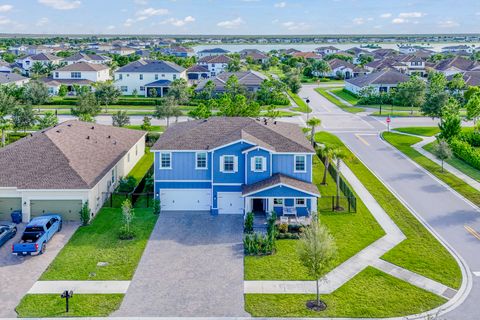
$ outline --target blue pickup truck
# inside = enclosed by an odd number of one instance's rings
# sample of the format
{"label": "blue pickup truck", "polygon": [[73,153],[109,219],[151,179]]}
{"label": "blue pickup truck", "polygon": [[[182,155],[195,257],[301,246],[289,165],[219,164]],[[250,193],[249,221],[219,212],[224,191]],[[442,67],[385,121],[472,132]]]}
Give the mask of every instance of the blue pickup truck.
{"label": "blue pickup truck", "polygon": [[62,219],[60,215],[49,214],[41,216],[32,219],[25,229],[20,242],[12,245],[12,253],[15,255],[20,255],[24,256],[29,255],[37,255],[45,252],[47,242],[52,238],[55,233],[60,231],[62,227]]}

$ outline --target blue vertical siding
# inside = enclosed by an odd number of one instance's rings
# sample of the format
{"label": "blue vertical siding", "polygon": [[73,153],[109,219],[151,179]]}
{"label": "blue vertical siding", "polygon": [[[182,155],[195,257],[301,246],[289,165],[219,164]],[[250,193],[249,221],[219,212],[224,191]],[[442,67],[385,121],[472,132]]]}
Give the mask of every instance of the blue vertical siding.
{"label": "blue vertical siding", "polygon": [[[214,167],[213,182],[216,183],[244,183],[245,179],[245,158],[242,151],[252,146],[253,145],[243,142],[239,142],[214,151],[213,156],[213,163]],[[224,173],[220,172],[220,157],[224,155],[233,155],[238,157],[238,171],[235,173]]]}
{"label": "blue vertical siding", "polygon": [[160,169],[160,165],[159,161],[160,157],[160,152],[155,152],[155,180],[211,180],[211,158],[210,154],[207,154],[208,169],[196,169],[196,152],[172,152],[172,169]]}
{"label": "blue vertical siding", "polygon": [[[270,175],[271,167],[270,157],[270,153],[266,151],[261,149],[257,149],[257,150],[250,151],[247,155],[246,163],[247,169],[247,179],[246,184],[252,184],[259,181],[266,179],[271,176]],[[255,172],[251,169],[253,169],[251,165],[251,159],[256,156],[260,156],[266,158],[266,170],[263,172]]]}
{"label": "blue vertical siding", "polygon": [[281,173],[294,178],[305,181],[311,182],[312,159],[312,155],[307,155],[306,160],[306,173],[294,173],[294,154],[273,154],[273,174],[277,173]]}

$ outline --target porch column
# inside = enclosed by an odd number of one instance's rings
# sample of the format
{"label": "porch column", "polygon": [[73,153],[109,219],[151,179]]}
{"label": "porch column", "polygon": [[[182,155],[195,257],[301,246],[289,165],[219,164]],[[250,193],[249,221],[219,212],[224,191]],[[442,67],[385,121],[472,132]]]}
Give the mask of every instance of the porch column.
{"label": "porch column", "polygon": [[318,198],[315,197],[311,198],[311,210],[309,211],[313,212],[317,212],[318,208],[317,210],[317,199]]}
{"label": "porch column", "polygon": [[268,199],[267,204],[267,212],[272,212],[274,207],[274,202],[273,198],[268,198],[267,201]]}
{"label": "porch column", "polygon": [[245,197],[245,213],[251,212],[252,210],[252,205],[251,207],[252,202],[250,197]]}

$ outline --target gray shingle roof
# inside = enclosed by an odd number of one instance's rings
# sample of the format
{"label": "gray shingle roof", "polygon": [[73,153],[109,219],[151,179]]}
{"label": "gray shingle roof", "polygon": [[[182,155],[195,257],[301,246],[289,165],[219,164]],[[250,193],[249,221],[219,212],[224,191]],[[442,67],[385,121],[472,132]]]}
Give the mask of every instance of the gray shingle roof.
{"label": "gray shingle roof", "polygon": [[267,79],[264,75],[255,71],[251,71],[237,72],[224,72],[212,79],[204,79],[200,81],[196,88],[196,91],[202,91],[208,81],[212,81],[215,85],[215,92],[221,92],[225,91],[225,85],[228,80],[231,76],[235,76],[238,78],[239,84],[247,88],[258,88],[263,81]]}
{"label": "gray shingle roof", "polygon": [[463,58],[463,57],[459,56],[455,56],[455,57],[441,61],[434,66],[434,70],[435,69],[439,71],[443,71],[453,67],[463,71],[470,71],[475,69],[479,67],[480,66],[478,62]]}
{"label": "gray shingle roof", "polygon": [[96,185],[101,178],[105,176],[122,157],[144,136],[146,132],[71,120],[45,130],[37,132],[12,144],[0,149],[0,187],[16,187],[22,189],[89,189]]}
{"label": "gray shingle roof", "polygon": [[116,72],[130,72],[135,73],[139,72],[148,73],[156,73],[154,72],[163,73],[181,73],[186,69],[172,62],[160,60],[139,60],[130,63],[118,69]]}
{"label": "gray shingle roof", "polygon": [[377,72],[374,72],[370,74],[350,79],[346,79],[345,81],[350,83],[358,87],[364,87],[375,84],[380,85],[380,84],[387,85],[395,85],[407,81],[411,78],[409,76],[397,71],[388,69]]}
{"label": "gray shingle roof", "polygon": [[23,80],[27,79],[27,78],[15,73],[0,73],[0,84],[7,84]]}
{"label": "gray shingle roof", "polygon": [[105,65],[101,64],[94,64],[86,62],[81,61],[73,64],[67,65],[58,69],[54,70],[57,71],[82,71],[86,72],[91,71],[100,71],[104,70],[109,69],[109,67]]}
{"label": "gray shingle roof", "polygon": [[152,150],[209,150],[243,139],[249,141],[267,149],[277,152],[300,152],[311,153],[315,152],[303,133],[297,125],[293,124],[276,121],[277,122],[268,121],[266,125],[263,120],[257,120],[252,118],[238,117],[212,117],[205,120],[198,120],[175,124],[166,130],[152,148]]}
{"label": "gray shingle roof", "polygon": [[225,55],[219,55],[217,56],[207,56],[202,58],[197,62],[202,63],[222,63],[227,64],[233,60],[229,57]]}
{"label": "gray shingle roof", "polygon": [[105,62],[110,60],[109,58],[96,54],[89,54],[81,53],[77,53],[73,55],[64,59],[64,61],[78,61],[83,59],[89,61],[105,61]]}
{"label": "gray shingle roof", "polygon": [[249,185],[242,185],[242,194],[246,195],[250,194],[279,185],[283,185],[290,186],[296,189],[299,189],[308,193],[320,196],[319,190],[314,184],[296,179],[279,173],[277,173],[266,179]]}
{"label": "gray shingle roof", "polygon": [[213,48],[211,49],[205,49],[198,52],[200,53],[229,53],[229,51],[221,48]]}

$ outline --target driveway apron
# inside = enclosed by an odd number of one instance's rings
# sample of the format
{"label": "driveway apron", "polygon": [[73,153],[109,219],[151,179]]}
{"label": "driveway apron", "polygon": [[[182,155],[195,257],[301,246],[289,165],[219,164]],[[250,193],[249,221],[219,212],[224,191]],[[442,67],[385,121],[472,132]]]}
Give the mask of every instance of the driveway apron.
{"label": "driveway apron", "polygon": [[246,316],[244,309],[243,282],[243,247],[242,243],[243,219],[242,215],[228,215],[212,216],[207,212],[162,212],[153,232],[121,307],[114,315],[119,316]]}

